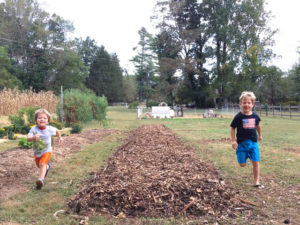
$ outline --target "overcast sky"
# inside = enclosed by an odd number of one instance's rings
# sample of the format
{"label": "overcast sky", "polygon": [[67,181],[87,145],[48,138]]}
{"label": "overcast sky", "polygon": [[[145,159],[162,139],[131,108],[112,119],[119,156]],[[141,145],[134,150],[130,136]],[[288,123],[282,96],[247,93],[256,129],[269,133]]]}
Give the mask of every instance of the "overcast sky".
{"label": "overcast sky", "polygon": [[[49,13],[55,13],[72,22],[75,28],[74,37],[81,37],[84,39],[89,36],[96,41],[98,46],[103,45],[108,52],[117,54],[119,58],[121,66],[132,71],[132,65],[130,61],[135,54],[132,49],[136,46],[139,40],[138,30],[144,26],[150,32],[154,30],[151,24],[150,18],[153,14],[153,9],[157,0],[39,0],[40,6]],[[297,12],[300,8],[300,0],[267,0],[266,10],[271,10],[274,17],[271,22],[271,27],[280,29],[275,38],[276,43],[273,49],[276,54],[283,57],[272,62],[284,71],[288,70],[298,61],[299,57],[297,53],[297,47],[300,46],[300,30],[297,26],[297,22],[300,21],[300,13]]]}

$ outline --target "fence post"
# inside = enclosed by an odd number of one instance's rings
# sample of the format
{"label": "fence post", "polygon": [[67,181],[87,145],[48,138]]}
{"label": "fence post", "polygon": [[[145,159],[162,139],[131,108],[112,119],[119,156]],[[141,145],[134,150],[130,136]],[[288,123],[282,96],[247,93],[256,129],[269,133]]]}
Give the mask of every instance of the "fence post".
{"label": "fence post", "polygon": [[280,103],[280,117],[282,117],[282,107]]}
{"label": "fence post", "polygon": [[291,109],[291,105],[289,105],[290,118],[291,119],[292,117],[291,112],[292,114]]}
{"label": "fence post", "polygon": [[269,108],[268,110],[268,104],[266,102],[265,107],[266,116],[268,116],[268,112]]}
{"label": "fence post", "polygon": [[274,105],[272,105],[273,117],[275,117],[275,114],[274,107],[275,109]]}
{"label": "fence post", "polygon": [[261,117],[261,105],[259,105],[259,114]]}

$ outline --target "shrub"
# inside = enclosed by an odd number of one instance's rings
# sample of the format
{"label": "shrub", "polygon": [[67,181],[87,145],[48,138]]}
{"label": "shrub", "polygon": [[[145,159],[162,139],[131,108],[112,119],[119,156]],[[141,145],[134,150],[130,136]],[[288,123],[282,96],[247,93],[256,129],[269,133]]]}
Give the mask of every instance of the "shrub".
{"label": "shrub", "polygon": [[82,131],[82,127],[78,124],[72,124],[71,126],[72,128],[70,132],[72,133],[70,134],[80,133]]}
{"label": "shrub", "polygon": [[23,127],[24,125],[25,127],[25,122],[22,114],[20,114],[16,116],[9,116],[8,118],[11,122],[11,124],[16,128],[14,129],[19,129]]}
{"label": "shrub", "polygon": [[5,130],[6,129],[2,128],[0,130],[0,138],[3,138],[6,134]]}
{"label": "shrub", "polygon": [[153,106],[157,106],[160,104],[157,102],[153,101],[149,101],[147,105],[147,108],[151,108]]}
{"label": "shrub", "polygon": [[35,124],[36,120],[35,122],[35,111],[41,108],[39,107],[29,107],[27,108],[22,108],[20,111],[21,113],[26,115],[27,119],[27,122],[30,124]]}
{"label": "shrub", "polygon": [[63,106],[66,124],[89,121],[93,119],[100,120],[104,120],[106,115],[107,101],[105,97],[98,97],[94,94],[88,93],[84,93],[79,90],[71,90],[65,92],[64,97],[64,102]]}
{"label": "shrub", "polygon": [[64,102],[63,106],[65,118],[66,122],[71,123],[77,122],[79,121],[83,121],[83,122],[92,120],[93,118],[92,110],[88,101],[85,100],[87,100],[87,96],[79,90],[69,90],[71,91],[66,91],[64,94]]}
{"label": "shrub", "polygon": [[3,128],[4,130],[5,135],[8,135],[9,132],[13,132],[14,130],[14,126],[12,125],[10,126],[6,126]]}
{"label": "shrub", "polygon": [[137,101],[135,101],[131,103],[130,102],[129,107],[131,109],[135,109],[139,106],[139,102]]}
{"label": "shrub", "polygon": [[300,103],[296,101],[292,100],[290,101],[285,102],[281,105],[287,105],[296,106],[300,105]]}
{"label": "shrub", "polygon": [[30,130],[31,129],[29,125],[26,125],[22,127],[20,131],[20,133],[25,134],[27,134]]}
{"label": "shrub", "polygon": [[8,134],[8,139],[11,140],[15,140],[16,139],[14,135],[14,132],[13,131],[9,131]]}
{"label": "shrub", "polygon": [[91,107],[93,115],[93,119],[100,121],[106,120],[105,119],[107,106],[108,104],[106,98],[102,97],[97,97],[96,95],[92,94],[90,94],[89,97],[89,103]]}
{"label": "shrub", "polygon": [[24,109],[23,111],[21,110],[17,116],[9,116],[9,120],[10,120],[12,125],[8,127],[7,128],[7,134],[11,131],[16,133],[16,132],[24,134],[28,133],[30,129],[30,127],[29,125],[25,125],[24,114]]}
{"label": "shrub", "polygon": [[18,145],[19,147],[29,149],[33,147],[33,142],[29,142],[28,143],[27,138],[23,137],[21,138],[20,139],[18,143]]}
{"label": "shrub", "polygon": [[55,127],[60,130],[64,128],[64,124],[60,122],[57,120],[50,120],[52,121],[48,124],[50,125],[54,127]]}

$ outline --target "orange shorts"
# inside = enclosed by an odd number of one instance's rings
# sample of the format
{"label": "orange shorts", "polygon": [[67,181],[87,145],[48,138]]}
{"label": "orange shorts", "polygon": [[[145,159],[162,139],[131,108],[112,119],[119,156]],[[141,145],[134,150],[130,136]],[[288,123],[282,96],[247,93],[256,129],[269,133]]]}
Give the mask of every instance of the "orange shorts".
{"label": "orange shorts", "polygon": [[49,152],[44,153],[41,157],[38,157],[34,156],[36,165],[39,169],[40,167],[40,165],[47,165],[49,160],[50,160],[51,154],[53,153]]}

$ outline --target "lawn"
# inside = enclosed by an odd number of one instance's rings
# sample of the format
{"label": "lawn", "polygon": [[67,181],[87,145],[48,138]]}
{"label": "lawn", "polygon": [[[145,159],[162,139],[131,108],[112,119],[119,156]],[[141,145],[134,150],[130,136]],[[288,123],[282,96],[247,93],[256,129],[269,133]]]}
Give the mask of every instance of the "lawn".
{"label": "lawn", "polygon": [[[300,200],[300,121],[278,118],[262,117],[262,128],[263,140],[259,143],[261,155],[261,181],[266,186],[266,190],[257,190],[252,187],[252,169],[250,164],[245,168],[240,168],[236,161],[235,153],[231,146],[229,124],[233,118],[211,118],[207,119],[197,118],[153,119],[136,119],[136,110],[116,108],[109,107],[108,112],[108,119],[106,127],[117,131],[100,142],[89,146],[79,152],[72,155],[63,163],[52,169],[45,188],[40,191],[33,190],[28,192],[20,193],[8,199],[0,201],[0,223],[7,224],[11,222],[18,224],[77,224],[81,218],[69,214],[59,213],[56,219],[53,214],[58,211],[67,209],[66,203],[80,189],[80,182],[90,176],[90,172],[99,170],[101,166],[105,165],[105,161],[117,148],[128,135],[128,131],[145,124],[162,123],[171,129],[182,139],[185,144],[193,147],[200,158],[213,164],[224,178],[227,183],[247,197],[247,200],[255,205],[254,209],[261,218],[256,224],[279,224],[288,219],[293,224],[300,223],[299,216]],[[94,216],[89,218],[90,224],[187,224],[190,220],[180,219],[144,218],[136,220],[122,220],[107,216]],[[84,125],[84,129],[99,128],[99,122],[91,122]],[[13,147],[17,143],[10,143],[3,146],[1,145],[0,152]],[[188,224],[198,224],[196,219],[192,221]],[[244,221],[236,223],[241,224],[248,224]],[[29,182],[27,186],[33,186]]]}

